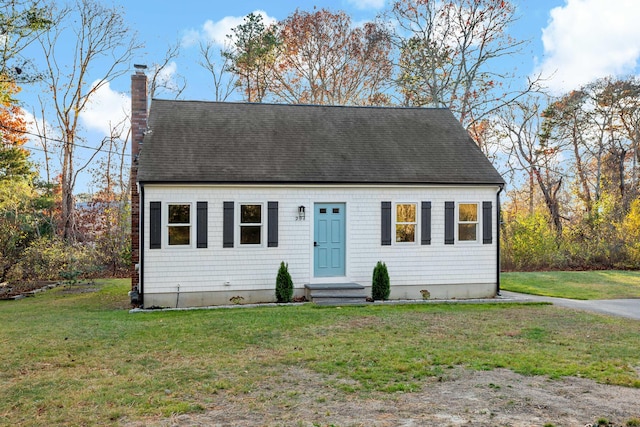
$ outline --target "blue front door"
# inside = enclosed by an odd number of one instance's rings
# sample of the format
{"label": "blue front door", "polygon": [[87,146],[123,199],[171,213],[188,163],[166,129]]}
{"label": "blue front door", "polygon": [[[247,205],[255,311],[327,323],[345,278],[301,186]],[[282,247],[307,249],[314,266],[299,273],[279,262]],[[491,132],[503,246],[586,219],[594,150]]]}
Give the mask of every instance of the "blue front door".
{"label": "blue front door", "polygon": [[314,208],[314,277],[345,276],[345,203],[317,203]]}

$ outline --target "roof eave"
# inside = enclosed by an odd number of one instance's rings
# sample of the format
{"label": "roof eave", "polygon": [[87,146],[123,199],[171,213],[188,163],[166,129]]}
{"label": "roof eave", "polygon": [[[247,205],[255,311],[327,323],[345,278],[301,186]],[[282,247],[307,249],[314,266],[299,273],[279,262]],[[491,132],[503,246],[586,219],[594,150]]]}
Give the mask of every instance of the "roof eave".
{"label": "roof eave", "polygon": [[183,180],[140,180],[137,182],[141,185],[155,184],[156,185],[212,185],[216,186],[229,185],[279,186],[294,185],[356,185],[379,186],[440,186],[444,185],[449,186],[504,186],[506,182],[502,181],[465,182],[463,181],[430,181],[426,182],[400,181],[226,181],[204,180],[185,181]]}

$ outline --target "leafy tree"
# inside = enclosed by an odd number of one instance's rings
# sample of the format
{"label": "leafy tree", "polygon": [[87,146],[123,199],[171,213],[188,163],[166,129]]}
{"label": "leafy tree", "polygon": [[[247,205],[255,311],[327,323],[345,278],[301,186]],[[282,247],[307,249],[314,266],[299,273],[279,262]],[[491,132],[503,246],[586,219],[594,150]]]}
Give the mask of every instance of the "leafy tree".
{"label": "leafy tree", "polygon": [[0,0],[0,82],[4,83],[8,82],[15,83],[32,81],[37,77],[37,73],[33,68],[30,60],[24,57],[22,53],[25,48],[35,41],[38,36],[49,29],[54,24],[44,1],[38,0]]}
{"label": "leafy tree", "polygon": [[623,220],[620,226],[620,232],[623,239],[628,261],[628,266],[634,268],[640,268],[640,199],[637,199],[632,202],[628,213]]}
{"label": "leafy tree", "polygon": [[20,109],[13,99],[13,96],[20,90],[13,82],[5,81],[0,83],[0,94],[2,94],[0,101],[0,181],[30,180],[34,175],[33,168],[28,159],[29,155],[28,151],[20,147],[27,141],[26,134],[26,124]]}
{"label": "leafy tree", "polygon": [[26,133],[26,124],[23,115],[14,98],[20,89],[14,82],[8,80],[0,81],[0,180],[4,182],[8,181],[23,180],[28,181],[34,177],[34,172],[28,158],[29,154],[27,150],[20,147],[27,142]]}
{"label": "leafy tree", "polygon": [[311,13],[297,10],[279,24],[280,53],[274,68],[273,84],[269,87],[277,100],[290,103],[328,104],[337,105],[355,104],[359,105],[388,104],[389,100],[385,92],[391,76],[392,64],[390,59],[391,45],[390,39],[378,24],[368,23],[361,27],[353,27],[349,16],[343,12],[332,13],[324,8]]}
{"label": "leafy tree", "polygon": [[19,89],[15,84],[7,80],[0,81],[0,90],[4,95],[0,104],[0,282],[4,282],[9,272],[20,260],[26,248],[37,238],[50,230],[45,212],[50,207],[43,195],[39,192],[35,182],[36,174],[30,161],[28,151],[21,147],[26,141],[26,125],[21,112],[13,100]]}
{"label": "leafy tree", "polygon": [[248,102],[261,102],[265,98],[271,77],[276,54],[279,43],[275,26],[264,26],[262,15],[251,13],[244,18],[244,23],[232,29],[233,35],[227,35],[232,44],[223,52],[223,56],[230,61],[228,69],[238,76],[237,85],[243,92]]}

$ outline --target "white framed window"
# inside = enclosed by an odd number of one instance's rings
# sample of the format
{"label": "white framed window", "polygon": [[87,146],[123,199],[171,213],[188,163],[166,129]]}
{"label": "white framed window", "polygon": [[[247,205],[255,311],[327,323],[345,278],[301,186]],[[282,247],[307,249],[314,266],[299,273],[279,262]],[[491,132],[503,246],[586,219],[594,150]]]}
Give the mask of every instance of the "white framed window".
{"label": "white framed window", "polygon": [[478,210],[479,206],[478,203],[458,203],[458,241],[465,242],[478,242],[479,216]]}
{"label": "white framed window", "polygon": [[239,219],[238,223],[239,229],[239,244],[242,246],[259,246],[263,244],[263,237],[264,211],[263,204],[259,203],[240,203],[238,211]]}
{"label": "white framed window", "polygon": [[416,239],[418,218],[417,213],[417,203],[396,203],[395,208],[395,243],[415,243]]}
{"label": "white framed window", "polygon": [[167,226],[168,246],[191,246],[191,204],[187,203],[168,203],[167,208],[168,212],[167,217]]}

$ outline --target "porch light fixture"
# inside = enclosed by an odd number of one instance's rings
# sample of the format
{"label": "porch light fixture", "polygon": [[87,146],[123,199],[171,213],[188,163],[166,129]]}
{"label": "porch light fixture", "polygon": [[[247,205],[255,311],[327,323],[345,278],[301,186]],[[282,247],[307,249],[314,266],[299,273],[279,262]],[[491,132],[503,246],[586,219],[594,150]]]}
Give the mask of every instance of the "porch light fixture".
{"label": "porch light fixture", "polygon": [[298,208],[298,214],[296,218],[298,220],[304,221],[306,216],[305,211],[306,209],[304,205],[300,205]]}

